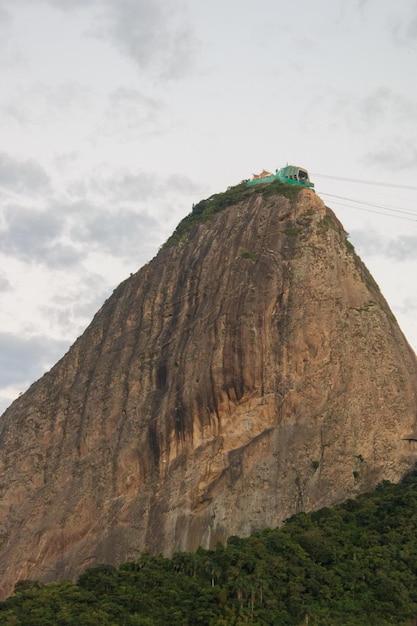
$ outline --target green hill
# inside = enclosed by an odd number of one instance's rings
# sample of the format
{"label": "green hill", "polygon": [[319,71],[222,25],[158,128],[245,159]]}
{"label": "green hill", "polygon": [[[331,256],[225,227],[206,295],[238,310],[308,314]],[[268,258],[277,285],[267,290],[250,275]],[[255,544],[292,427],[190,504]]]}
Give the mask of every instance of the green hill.
{"label": "green hill", "polygon": [[417,611],[417,470],[397,485],[384,483],[373,492],[335,508],[294,516],[281,529],[267,530],[246,539],[231,537],[226,547],[219,546],[212,551],[200,549],[195,553],[177,553],[170,559],[143,555],[140,560],[123,564],[119,568],[103,565],[88,570],[74,583],[67,581],[56,584],[22,581],[17,584],[15,594],[0,604],[0,624],[10,626],[138,626],[197,625],[218,626],[251,624],[255,625],[296,626],[303,624],[326,626],[358,626],[413,625]]}

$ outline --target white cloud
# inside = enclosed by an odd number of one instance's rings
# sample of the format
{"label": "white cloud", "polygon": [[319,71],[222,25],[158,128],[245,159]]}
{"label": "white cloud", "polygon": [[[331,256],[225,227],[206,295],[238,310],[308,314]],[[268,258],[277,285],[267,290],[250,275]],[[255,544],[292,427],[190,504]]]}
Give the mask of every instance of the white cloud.
{"label": "white cloud", "polygon": [[10,25],[11,19],[9,12],[0,6],[0,32],[4,32],[8,27]]}
{"label": "white cloud", "polygon": [[361,10],[365,8],[369,3],[369,0],[357,0],[358,8]]}
{"label": "white cloud", "polygon": [[12,288],[10,281],[5,277],[3,273],[0,273],[0,292],[3,292],[10,291]]}
{"label": "white cloud", "polygon": [[[14,204],[9,204],[3,212],[3,217],[6,227],[0,233],[0,244],[3,253],[33,262],[47,262],[48,253],[52,251],[52,256],[58,256],[53,250],[56,245],[56,241],[62,231],[63,226],[60,219],[52,213],[41,212]],[[54,263],[59,259],[55,258]]]}
{"label": "white cloud", "polygon": [[399,262],[413,261],[417,259],[417,234],[403,235],[396,237],[383,236],[374,230],[351,231],[351,237],[354,244],[363,256],[377,256]]}
{"label": "white cloud", "polygon": [[73,231],[72,236],[77,238],[86,247],[96,246],[100,251],[119,258],[137,258],[138,247],[145,242],[147,246],[152,245],[156,246],[158,242],[158,224],[156,220],[146,215],[142,215],[130,210],[120,209],[114,214],[98,211],[92,212],[83,223]]}
{"label": "white cloud", "polygon": [[[0,6],[0,51],[2,52],[2,56],[4,55],[7,49],[7,43],[6,39],[8,35],[11,22],[11,17],[9,13],[5,9]],[[4,65],[4,59],[0,61]]]}
{"label": "white cloud", "polygon": [[388,240],[385,247],[387,257],[400,261],[411,260],[417,260],[417,234],[412,235],[404,235],[395,239]]}
{"label": "white cloud", "polygon": [[405,298],[396,308],[401,314],[406,315],[411,314],[415,318],[415,313],[417,309],[417,296],[415,297],[410,296]]}
{"label": "white cloud", "polygon": [[[113,286],[102,275],[84,270],[78,277],[78,285],[73,283],[76,276],[72,275],[72,280],[65,281],[65,273],[57,274],[53,288],[53,298],[45,298],[45,302],[39,304],[39,314],[48,321],[49,328],[59,329],[60,336],[69,337],[74,337],[75,333],[81,333],[111,292]],[[61,290],[56,288],[60,284]]]}
{"label": "white cloud", "polygon": [[180,0],[174,2],[159,0],[103,0],[99,5],[98,19],[91,31],[95,36],[111,41],[142,70],[149,70],[162,77],[175,79],[180,78],[186,74],[191,66],[196,44],[191,29],[187,25],[185,6]]}
{"label": "white cloud", "polygon": [[175,196],[190,197],[201,192],[201,186],[186,175],[179,175],[171,174],[167,179],[159,173],[142,170],[135,172],[126,169],[111,173],[105,172],[100,172],[87,179],[73,183],[73,190],[86,195],[91,193],[106,201],[107,205],[116,203],[120,206],[127,202],[144,207],[149,206],[150,200],[160,203]]}
{"label": "white cloud", "polygon": [[112,134],[118,141],[135,139],[161,132],[163,125],[161,119],[161,113],[164,107],[160,101],[135,89],[124,87],[119,87],[118,89],[109,94],[107,110],[105,113],[105,120],[101,132],[108,134]]}
{"label": "white cloud", "polygon": [[[134,62],[142,71],[149,71],[165,79],[178,79],[187,74],[193,62],[197,48],[197,41],[189,22],[186,0],[15,0],[15,6],[49,5],[58,11],[62,10],[72,13],[76,10],[88,12],[90,22],[84,34],[110,43]],[[7,8],[11,5],[5,0],[0,0],[0,8],[5,25],[11,21],[10,12],[1,7],[1,3]]]}
{"label": "white cloud", "polygon": [[404,6],[401,11],[396,14],[395,18],[389,22],[389,27],[395,42],[399,45],[408,47],[412,44],[417,42],[417,7],[413,1],[410,6],[410,10]]}
{"label": "white cloud", "polygon": [[40,164],[31,159],[23,160],[16,159],[3,152],[0,155],[0,187],[15,193],[45,194],[48,190],[50,181],[48,175]]}
{"label": "white cloud", "polygon": [[414,130],[417,120],[417,101],[411,97],[405,96],[386,86],[380,85],[367,94],[359,95],[353,91],[333,94],[333,113],[340,112],[344,114],[348,127],[355,132],[363,134],[379,131],[382,126],[388,127],[394,124],[400,127]]}
{"label": "white cloud", "polygon": [[[410,138],[405,138],[402,136],[394,137],[390,136],[379,140],[375,148],[364,156],[363,162],[371,162],[375,165],[381,165],[393,171],[408,170],[415,170],[417,163],[417,149],[415,141]],[[411,182],[413,186],[415,182],[414,178]]]}
{"label": "white cloud", "polygon": [[60,358],[68,347],[67,341],[54,340],[46,336],[40,336],[24,337],[8,332],[0,332],[0,379],[3,386],[18,385],[24,387],[37,378],[50,368],[57,359]]}

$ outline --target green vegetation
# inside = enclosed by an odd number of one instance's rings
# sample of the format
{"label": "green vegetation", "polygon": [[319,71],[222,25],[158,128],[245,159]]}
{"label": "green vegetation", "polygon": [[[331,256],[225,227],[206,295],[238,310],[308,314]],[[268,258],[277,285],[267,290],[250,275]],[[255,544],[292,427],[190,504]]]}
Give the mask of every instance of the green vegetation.
{"label": "green vegetation", "polygon": [[301,188],[293,185],[281,183],[279,180],[272,183],[250,187],[245,186],[247,181],[243,181],[239,184],[228,188],[225,192],[213,195],[207,199],[202,200],[193,206],[192,212],[183,219],[178,225],[174,232],[161,248],[165,249],[178,242],[183,241],[194,226],[198,223],[204,221],[208,221],[212,216],[230,206],[242,201],[255,194],[260,194],[264,197],[268,197],[276,194],[283,195],[292,200],[299,192]]}
{"label": "green vegetation", "polygon": [[286,196],[288,199],[293,200],[298,194],[302,188],[296,185],[288,184],[282,182],[277,180],[269,184],[261,185],[256,187],[262,194],[264,198],[277,194]]}
{"label": "green vegetation", "polygon": [[208,220],[210,217],[226,208],[243,200],[252,193],[251,189],[246,186],[246,181],[242,181],[240,184],[229,188],[223,193],[216,194],[207,199],[202,200],[193,206],[192,212],[183,219],[178,225],[174,232],[161,248],[164,249],[184,239],[193,227],[199,222]]}
{"label": "green vegetation", "polygon": [[296,237],[303,231],[301,230],[303,229],[292,226],[285,229],[287,230],[284,231],[287,236],[292,237]]}
{"label": "green vegetation", "polygon": [[354,252],[355,249],[353,245],[349,240],[348,238],[345,238],[345,243],[346,247],[349,252]]}
{"label": "green vegetation", "polygon": [[335,232],[339,234],[341,240],[344,244],[348,252],[353,253],[356,251],[352,243],[348,239],[349,235],[338,222],[333,219],[330,215],[325,215],[319,223],[319,227],[324,233],[330,229],[334,230]]}
{"label": "green vegetation", "polygon": [[248,251],[244,251],[241,253],[241,257],[245,259],[254,260],[256,257],[254,253]]}
{"label": "green vegetation", "polygon": [[370,310],[374,307],[377,306],[377,303],[373,301],[369,301],[359,307],[354,307],[354,311],[355,310],[359,312],[366,312]]}
{"label": "green vegetation", "polygon": [[212,551],[200,549],[195,554],[177,553],[170,559],[145,555],[138,561],[126,563],[117,568],[103,565],[87,570],[75,584],[67,581],[56,584],[22,581],[16,585],[15,594],[0,604],[0,624],[6,626],[162,626],[176,625],[239,626],[247,625],[300,626],[304,624],[326,626],[412,626],[417,614],[417,470],[396,485],[385,482],[372,493],[334,508],[325,508],[315,513],[293,516],[282,529],[264,531],[245,539],[231,537],[226,548],[219,545]]}
{"label": "green vegetation", "polygon": [[331,215],[326,215],[319,221],[319,227],[323,230],[321,231],[326,231],[330,229],[336,230],[336,232],[340,232],[340,230],[336,225],[334,221],[330,216]]}

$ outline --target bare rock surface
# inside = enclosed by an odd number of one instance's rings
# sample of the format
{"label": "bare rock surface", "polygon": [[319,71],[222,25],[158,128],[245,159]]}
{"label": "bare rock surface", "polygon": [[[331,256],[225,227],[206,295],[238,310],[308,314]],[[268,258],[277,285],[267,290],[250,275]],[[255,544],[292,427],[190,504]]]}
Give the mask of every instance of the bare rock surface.
{"label": "bare rock surface", "polygon": [[87,567],[103,562],[115,564],[138,557],[141,552],[162,553],[213,546],[231,535],[245,536],[263,527],[276,526],[294,513],[337,503],[371,488],[384,479],[397,481],[416,461],[417,366],[415,357],[370,274],[353,251],[338,220],[313,192],[302,190],[293,197],[255,193],[194,227],[187,239],[161,251],[154,260],[117,288],[70,351],[5,412],[0,420],[0,593],[7,596],[18,579],[33,578],[49,581],[75,577]]}

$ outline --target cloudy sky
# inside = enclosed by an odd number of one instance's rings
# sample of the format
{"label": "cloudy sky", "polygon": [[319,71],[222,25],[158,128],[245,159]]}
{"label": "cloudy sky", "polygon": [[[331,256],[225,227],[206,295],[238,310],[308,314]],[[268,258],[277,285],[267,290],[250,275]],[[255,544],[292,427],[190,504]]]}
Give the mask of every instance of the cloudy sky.
{"label": "cloudy sky", "polygon": [[381,288],[411,345],[417,350],[417,280],[417,5],[415,0],[299,0],[291,3],[278,0],[123,0],[0,0],[0,411],[62,356],[117,284],[152,258],[183,216],[189,213],[194,203],[265,168],[272,170],[289,162],[308,168],[321,198],[334,209]]}

